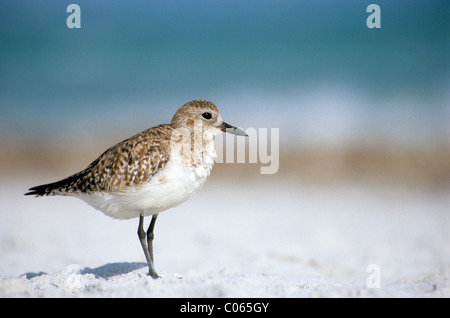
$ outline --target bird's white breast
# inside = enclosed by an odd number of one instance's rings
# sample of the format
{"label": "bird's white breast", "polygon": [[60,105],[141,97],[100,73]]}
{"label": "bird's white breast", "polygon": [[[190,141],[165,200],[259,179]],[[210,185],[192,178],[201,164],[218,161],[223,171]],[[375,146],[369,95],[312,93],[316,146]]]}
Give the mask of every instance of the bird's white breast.
{"label": "bird's white breast", "polygon": [[187,165],[180,156],[173,152],[167,164],[147,182],[138,187],[131,187],[125,191],[118,193],[102,193],[84,194],[79,197],[95,208],[114,218],[127,219],[138,217],[142,211],[146,215],[150,215],[158,213],[172,207],[176,206],[185,201],[198,190],[201,188],[209,175],[217,156],[214,147],[212,139],[206,146],[203,153],[202,158],[197,165]]}

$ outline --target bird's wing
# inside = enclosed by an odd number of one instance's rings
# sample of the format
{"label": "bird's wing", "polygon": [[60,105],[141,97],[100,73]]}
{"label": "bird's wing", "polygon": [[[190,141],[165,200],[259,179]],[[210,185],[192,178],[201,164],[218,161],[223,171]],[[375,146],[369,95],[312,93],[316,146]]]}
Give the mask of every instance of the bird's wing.
{"label": "bird's wing", "polygon": [[102,154],[85,169],[67,178],[53,183],[38,186],[28,189],[31,191],[25,194],[41,196],[61,194],[59,195],[67,195],[92,192],[117,193],[127,189],[132,186],[138,186],[146,182],[161,169],[165,166],[170,156],[170,140],[173,129],[170,125],[161,125],[146,130],[127,139],[111,147]]}

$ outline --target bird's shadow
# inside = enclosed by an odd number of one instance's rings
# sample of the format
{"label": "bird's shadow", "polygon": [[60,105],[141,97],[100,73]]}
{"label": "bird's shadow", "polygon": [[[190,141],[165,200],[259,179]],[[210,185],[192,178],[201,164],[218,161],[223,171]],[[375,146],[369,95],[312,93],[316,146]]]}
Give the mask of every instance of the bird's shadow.
{"label": "bird's shadow", "polygon": [[119,275],[126,274],[133,271],[147,266],[147,264],[142,262],[122,262],[120,263],[109,263],[95,268],[91,268],[87,267],[81,270],[81,274],[93,274],[97,278],[109,279],[110,278]]}
{"label": "bird's shadow", "polygon": [[[126,274],[133,271],[147,266],[147,264],[142,262],[122,262],[118,263],[110,263],[94,268],[86,267],[80,271],[80,274],[93,274],[97,279],[101,278],[106,279],[119,275]],[[42,272],[29,272],[25,274],[26,279],[31,279],[43,275],[47,275],[47,273],[40,271]]]}

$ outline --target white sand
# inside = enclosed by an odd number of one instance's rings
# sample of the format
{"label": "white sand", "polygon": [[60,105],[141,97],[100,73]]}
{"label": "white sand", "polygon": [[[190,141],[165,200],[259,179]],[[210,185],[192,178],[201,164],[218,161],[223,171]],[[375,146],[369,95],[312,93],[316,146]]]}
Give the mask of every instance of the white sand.
{"label": "white sand", "polygon": [[[77,199],[60,197],[36,198],[22,196],[28,187],[50,179],[34,178],[7,185],[7,179],[0,180],[0,296],[7,297],[322,297],[450,297],[450,198],[447,191],[403,190],[359,185],[312,189],[308,187],[283,183],[262,182],[260,187],[243,183],[206,183],[204,189],[186,203],[159,216],[155,231],[155,247],[156,269],[162,278],[157,280],[148,277],[144,256],[136,234],[138,220],[121,221],[110,219]],[[369,288],[367,267],[374,263],[380,270],[380,288]]]}

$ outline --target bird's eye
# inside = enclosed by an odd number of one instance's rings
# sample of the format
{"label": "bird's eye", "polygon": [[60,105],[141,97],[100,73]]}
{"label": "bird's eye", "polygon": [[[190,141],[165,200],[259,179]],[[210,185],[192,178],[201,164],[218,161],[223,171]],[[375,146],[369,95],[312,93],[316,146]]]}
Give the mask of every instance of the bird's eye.
{"label": "bird's eye", "polygon": [[202,114],[202,117],[206,119],[211,119],[212,117],[211,113],[207,112],[206,112]]}

